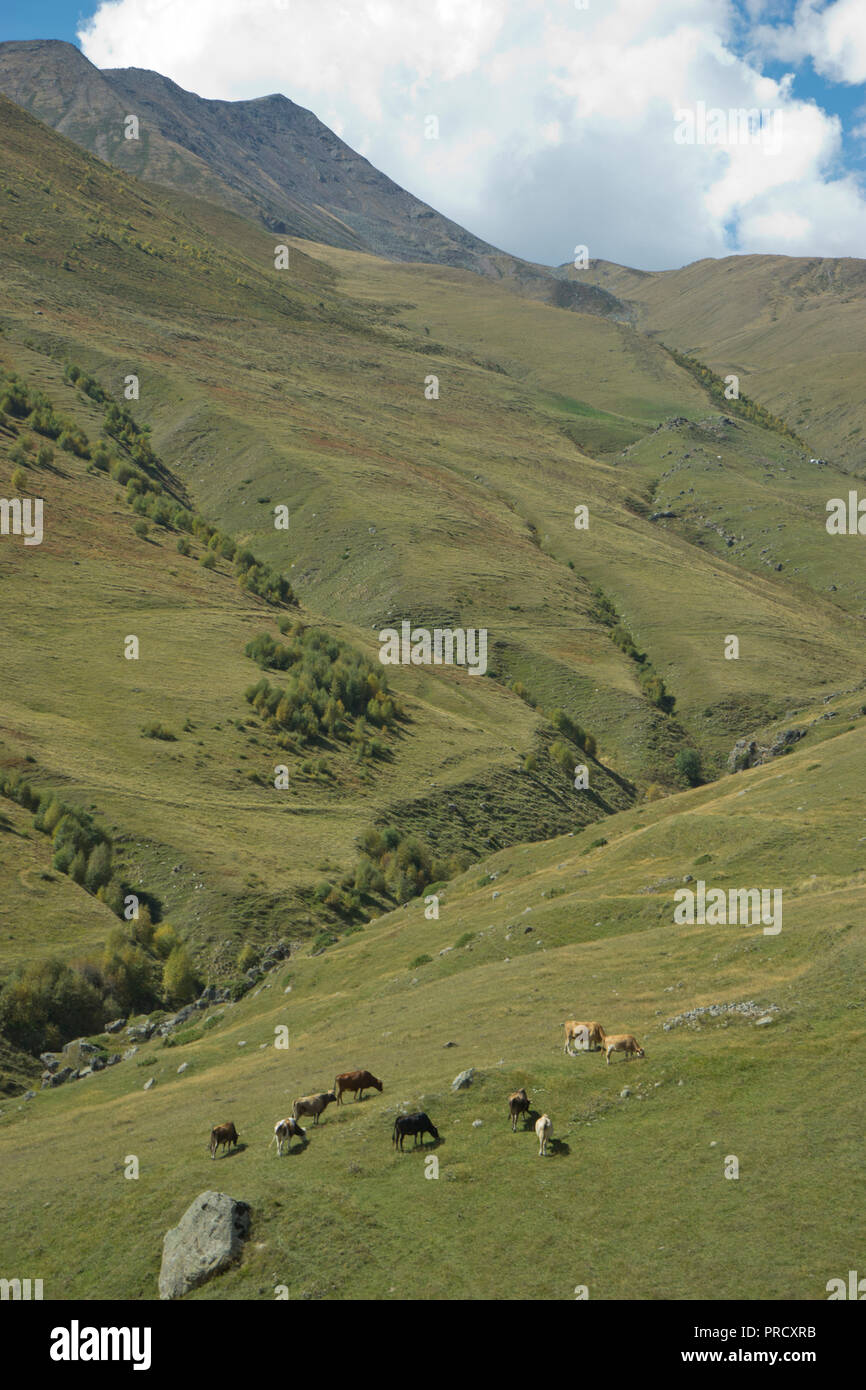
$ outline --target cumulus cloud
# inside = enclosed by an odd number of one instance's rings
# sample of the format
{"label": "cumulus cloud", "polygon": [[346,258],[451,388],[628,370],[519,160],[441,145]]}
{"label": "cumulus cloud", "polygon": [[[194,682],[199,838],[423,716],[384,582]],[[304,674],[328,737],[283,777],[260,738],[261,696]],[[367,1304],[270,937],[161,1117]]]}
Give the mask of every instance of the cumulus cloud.
{"label": "cumulus cloud", "polygon": [[[856,255],[865,242],[866,200],[855,179],[841,169],[842,131],[837,118],[793,95],[792,78],[770,79],[733,44],[747,20],[731,0],[589,0],[587,9],[570,0],[135,0],[104,2],[79,33],[84,54],[100,67],[151,67],[203,96],[237,100],[280,91],[305,106],[396,181],[487,240],[527,258],[554,265],[571,259],[576,244],[586,244],[592,255],[647,268],[662,268],[733,250]],[[861,0],[839,0],[820,11],[816,0],[802,0],[790,25],[773,25],[775,0],[749,0],[754,28],[748,50],[798,61],[806,43],[838,80],[853,80],[862,56],[866,72],[866,35],[852,55],[845,43]],[[674,138],[683,111],[696,117],[695,139],[687,144]],[[751,128],[727,112],[771,112]],[[426,138],[431,114],[438,118],[438,139]]]}
{"label": "cumulus cloud", "polygon": [[779,26],[762,26],[755,35],[767,53],[783,60],[798,62],[810,57],[816,72],[832,81],[858,85],[866,80],[866,14],[862,0],[835,0],[827,5],[821,0],[799,0],[792,23]]}

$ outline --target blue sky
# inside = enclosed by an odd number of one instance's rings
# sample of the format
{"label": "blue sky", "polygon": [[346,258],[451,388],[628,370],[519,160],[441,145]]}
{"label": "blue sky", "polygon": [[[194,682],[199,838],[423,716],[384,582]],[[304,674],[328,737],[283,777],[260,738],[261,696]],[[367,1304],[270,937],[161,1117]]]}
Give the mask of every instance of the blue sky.
{"label": "blue sky", "polygon": [[[0,1],[0,38],[57,38],[76,43],[96,65],[152,67],[203,96],[235,100],[281,91],[313,111],[352,146],[404,186],[496,245],[551,265],[571,258],[576,243],[589,245],[590,254],[656,270],[708,255],[755,251],[834,255],[866,254],[866,0],[590,0],[580,12],[573,0],[355,0],[121,0],[86,7],[60,0]],[[769,160],[741,147],[672,149],[672,110],[702,104],[717,108],[773,107],[784,118],[785,150]],[[434,143],[422,135],[430,112],[440,118],[441,137]]]}

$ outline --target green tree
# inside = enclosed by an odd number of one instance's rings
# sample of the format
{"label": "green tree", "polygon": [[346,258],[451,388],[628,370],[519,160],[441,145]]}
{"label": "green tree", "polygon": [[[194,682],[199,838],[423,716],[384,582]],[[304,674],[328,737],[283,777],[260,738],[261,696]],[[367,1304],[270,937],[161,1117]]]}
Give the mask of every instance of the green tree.
{"label": "green tree", "polygon": [[174,948],[166,961],[163,969],[162,984],[164,997],[174,1005],[182,1005],[191,1001],[198,996],[200,983],[192,961],[184,945],[179,945]]}

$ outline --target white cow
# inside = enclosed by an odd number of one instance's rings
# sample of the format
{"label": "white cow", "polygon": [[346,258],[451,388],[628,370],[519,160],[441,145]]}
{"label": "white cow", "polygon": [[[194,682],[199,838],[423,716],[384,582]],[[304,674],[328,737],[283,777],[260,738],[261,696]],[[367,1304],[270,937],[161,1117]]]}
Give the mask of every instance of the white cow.
{"label": "white cow", "polygon": [[283,1142],[285,1141],[288,1149],[294,1137],[299,1137],[304,1141],[306,1137],[306,1131],[297,1123],[295,1119],[290,1117],[277,1122],[271,1144],[277,1142],[278,1154],[281,1158]]}
{"label": "white cow", "polygon": [[535,1130],[540,1145],[539,1152],[539,1156],[545,1156],[547,1144],[552,1135],[552,1123],[548,1115],[544,1114],[536,1121]]}

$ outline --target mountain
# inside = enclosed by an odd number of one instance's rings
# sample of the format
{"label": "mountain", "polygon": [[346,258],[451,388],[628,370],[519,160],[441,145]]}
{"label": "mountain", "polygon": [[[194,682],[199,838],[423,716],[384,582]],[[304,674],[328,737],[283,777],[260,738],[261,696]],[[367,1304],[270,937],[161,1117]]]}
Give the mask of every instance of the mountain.
{"label": "mountain", "polygon": [[[567,286],[546,267],[535,266],[490,246],[406,191],[355,152],[311,113],[282,95],[232,102],[203,99],[154,72],[138,68],[99,70],[73,45],[56,41],[9,41],[0,45],[0,91],[42,121],[104,159],[141,178],[211,200],[262,223],[277,236],[296,236],[327,244],[368,251],[397,260],[424,261],[467,268],[488,277],[509,280],[520,291],[568,307],[623,318],[625,310],[609,292],[590,285]],[[139,139],[124,138],[124,121],[129,113],[139,117]]]}
{"label": "mountain", "polygon": [[638,326],[670,346],[701,359],[721,377],[736,373],[740,390],[784,418],[822,456],[861,476],[866,472],[863,445],[866,432],[866,399],[862,390],[864,354],[866,350],[866,263],[863,259],[742,255],[698,261],[679,269],[662,272],[637,271],[599,260],[582,272],[560,268],[570,279],[604,288],[627,303]]}

